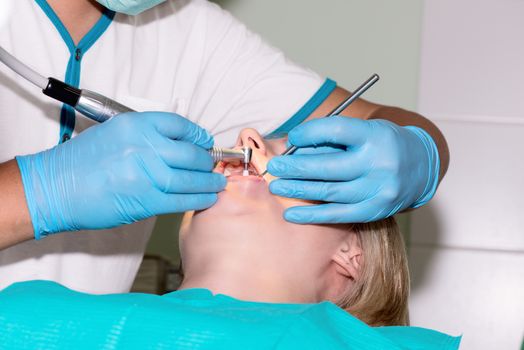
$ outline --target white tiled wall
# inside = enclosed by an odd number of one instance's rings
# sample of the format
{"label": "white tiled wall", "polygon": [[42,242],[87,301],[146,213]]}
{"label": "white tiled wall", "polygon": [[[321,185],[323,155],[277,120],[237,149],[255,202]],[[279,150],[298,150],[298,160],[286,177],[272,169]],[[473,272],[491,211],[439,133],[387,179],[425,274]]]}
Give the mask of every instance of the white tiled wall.
{"label": "white tiled wall", "polygon": [[434,328],[454,334],[463,334],[462,349],[520,349],[524,336],[524,0],[426,0],[423,27],[419,111],[434,120],[446,136],[451,150],[451,162],[448,174],[431,204],[413,213],[410,252],[413,286],[410,304],[412,324]]}

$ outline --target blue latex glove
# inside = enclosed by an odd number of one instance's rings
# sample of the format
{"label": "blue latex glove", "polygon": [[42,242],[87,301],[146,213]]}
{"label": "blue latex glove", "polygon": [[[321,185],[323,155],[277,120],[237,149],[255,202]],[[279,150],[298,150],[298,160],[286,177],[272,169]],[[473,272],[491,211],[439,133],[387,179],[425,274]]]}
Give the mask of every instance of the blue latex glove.
{"label": "blue latex glove", "polygon": [[[343,117],[331,117],[309,121],[293,129],[289,134],[289,143],[301,148],[294,155],[275,157],[268,164],[268,170],[272,175],[282,178],[271,182],[270,191],[277,195],[309,200],[327,202],[326,204],[289,208],[284,215],[286,220],[297,223],[351,223],[375,221],[392,215],[407,208],[415,208],[423,205],[432,198],[436,190],[440,164],[437,147],[431,137],[420,128],[411,126],[401,127],[386,120],[365,120]],[[326,146],[331,146],[332,151],[326,152]]]}
{"label": "blue latex glove", "polygon": [[102,124],[90,128],[70,141],[38,154],[17,157],[36,239],[57,232],[109,228],[138,221],[159,214],[203,209],[212,206],[217,200],[217,193],[225,188],[226,181],[223,175],[211,173],[213,161],[206,149],[213,146],[213,138],[205,130],[184,118],[170,113],[148,112],[122,114]]}

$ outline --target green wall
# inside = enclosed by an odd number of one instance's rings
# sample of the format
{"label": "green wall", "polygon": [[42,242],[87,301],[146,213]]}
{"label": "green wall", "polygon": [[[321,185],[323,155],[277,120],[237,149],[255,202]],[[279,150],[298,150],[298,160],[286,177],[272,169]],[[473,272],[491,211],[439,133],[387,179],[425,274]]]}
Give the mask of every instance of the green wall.
{"label": "green wall", "polygon": [[[339,85],[351,90],[373,73],[378,73],[382,79],[364,97],[372,101],[416,110],[418,82],[421,19],[423,2],[419,0],[328,0],[324,1],[312,0],[216,0],[215,2],[227,9],[254,31],[260,34],[272,44],[280,48],[293,60],[337,81]],[[159,218],[148,248],[148,253],[159,254],[176,261],[178,257],[177,233],[178,229],[178,216],[166,216]],[[401,217],[400,221],[403,231],[407,234],[409,230],[407,217]]]}
{"label": "green wall", "polygon": [[216,2],[226,8],[253,30],[284,51],[290,58],[338,81],[341,86],[352,89],[374,72],[381,75],[382,81],[366,94],[366,97],[378,102],[414,109],[417,98],[422,0],[329,0],[325,1],[311,0],[217,0]]}

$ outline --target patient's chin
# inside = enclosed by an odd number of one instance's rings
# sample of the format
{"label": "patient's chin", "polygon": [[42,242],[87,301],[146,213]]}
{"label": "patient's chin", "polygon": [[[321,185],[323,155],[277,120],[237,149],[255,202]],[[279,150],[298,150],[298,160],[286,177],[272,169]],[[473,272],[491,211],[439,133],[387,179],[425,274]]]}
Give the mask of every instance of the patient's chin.
{"label": "patient's chin", "polygon": [[247,215],[263,215],[263,213],[273,212],[277,215],[282,215],[284,209],[276,199],[276,197],[270,193],[268,185],[262,178],[253,176],[246,177],[240,176],[232,176],[228,178],[226,189],[218,194],[218,199],[215,205],[206,210],[196,213],[195,218],[214,217],[217,219],[221,217],[232,219],[232,216]]}

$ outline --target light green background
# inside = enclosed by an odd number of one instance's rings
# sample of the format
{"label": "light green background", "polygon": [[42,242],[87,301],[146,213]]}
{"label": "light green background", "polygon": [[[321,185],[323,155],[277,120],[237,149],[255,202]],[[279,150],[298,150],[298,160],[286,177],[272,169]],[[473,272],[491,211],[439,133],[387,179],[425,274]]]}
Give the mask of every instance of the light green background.
{"label": "light green background", "polygon": [[[339,85],[350,90],[356,87],[373,73],[377,73],[382,77],[381,81],[365,94],[365,98],[377,102],[415,110],[417,98],[420,46],[420,38],[423,2],[419,0],[328,0],[321,1],[309,0],[216,0],[216,2],[231,12],[251,29],[260,34],[273,45],[279,47],[293,60],[337,81]],[[178,261],[178,251],[177,236],[179,221],[177,215],[159,217],[147,252],[161,255],[173,261]],[[404,234],[409,232],[408,217],[402,217],[400,221]]]}

